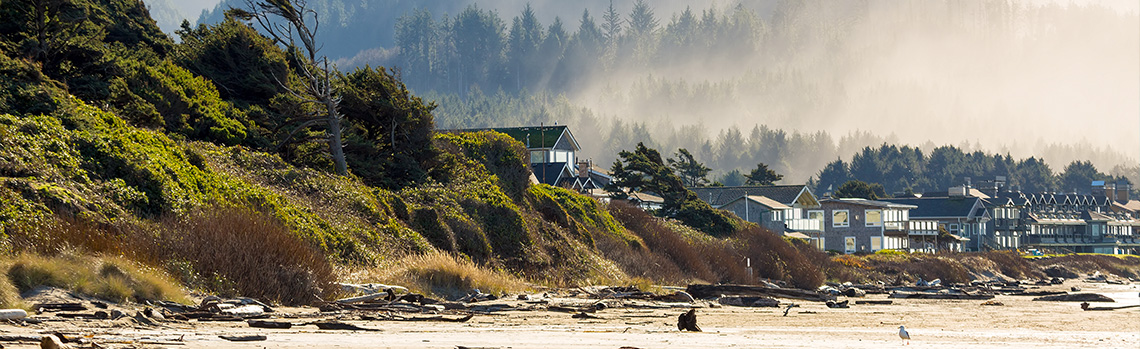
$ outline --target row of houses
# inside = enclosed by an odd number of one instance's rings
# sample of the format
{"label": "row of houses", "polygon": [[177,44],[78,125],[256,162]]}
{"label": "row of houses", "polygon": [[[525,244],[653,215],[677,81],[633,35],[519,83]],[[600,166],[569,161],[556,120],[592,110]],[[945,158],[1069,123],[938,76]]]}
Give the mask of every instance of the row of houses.
{"label": "row of houses", "polygon": [[[1093,193],[1083,195],[1048,193],[1029,194],[1008,190],[1002,177],[979,182],[979,188],[966,185],[935,193],[879,200],[818,197],[805,185],[783,185],[740,187],[704,187],[688,188],[713,207],[734,212],[739,217],[785,235],[809,240],[820,249],[846,253],[871,252],[887,249],[915,251],[973,251],[1032,248],[1062,252],[1087,252],[1136,255],[1140,250],[1140,201],[1129,199],[1129,184],[1093,182]],[[574,189],[604,199],[603,188],[613,180],[608,173],[588,160],[579,159],[576,154],[581,148],[567,126],[552,126],[470,129],[461,131],[497,131],[512,137],[527,146],[534,182]],[[650,193],[630,193],[630,198],[643,207],[651,209],[661,206],[661,198]]]}
{"label": "row of houses", "polygon": [[1059,252],[1078,252],[1120,254],[1137,254],[1140,249],[1140,201],[1129,199],[1128,183],[1093,182],[1094,193],[1084,195],[1047,193],[1027,194],[1000,188],[990,193],[967,186],[954,187],[944,192],[879,200],[843,198],[816,198],[807,186],[799,185],[748,187],[715,187],[689,188],[712,206],[730,211],[747,220],[786,235],[808,238],[818,248],[844,253],[871,252],[886,249],[917,251],[977,251],[1011,249],[1035,249]]}

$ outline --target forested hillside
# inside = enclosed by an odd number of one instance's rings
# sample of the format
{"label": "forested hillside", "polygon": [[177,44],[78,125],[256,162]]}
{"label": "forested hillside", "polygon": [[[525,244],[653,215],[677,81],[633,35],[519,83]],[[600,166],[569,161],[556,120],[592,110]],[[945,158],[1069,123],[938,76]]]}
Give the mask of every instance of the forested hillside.
{"label": "forested hillside", "polygon": [[[604,204],[566,189],[532,184],[524,146],[500,132],[436,133],[433,112],[438,106],[412,94],[393,71],[378,66],[339,71],[298,41],[279,46],[255,28],[260,19],[285,18],[307,29],[305,9],[282,1],[234,11],[221,23],[181,28],[178,44],[160,31],[138,0],[74,1],[41,8],[25,2],[0,2],[0,92],[0,252],[3,268],[34,268],[48,277],[14,284],[20,293],[39,284],[75,288],[76,284],[23,263],[43,257],[77,261],[92,256],[116,256],[177,279],[187,287],[220,294],[239,294],[276,302],[303,304],[334,295],[330,281],[393,266],[411,256],[441,256],[445,260],[521,280],[552,285],[651,282],[751,282],[753,278],[738,261],[752,257],[756,275],[814,288],[822,282],[824,254],[707,207],[696,211],[716,215],[721,229],[695,228],[656,217],[624,203]],[[442,294],[466,292],[480,281],[441,266],[399,265],[411,271],[411,283]],[[12,302],[9,278],[0,278],[0,303]],[[333,144],[342,144],[343,170]]]}
{"label": "forested hillside", "polygon": [[[578,3],[505,1],[487,3],[391,1],[377,6],[322,0],[311,2],[332,15],[324,22],[329,31],[354,34],[331,36],[328,52],[344,66],[370,64],[396,67],[411,89],[442,106],[436,111],[438,126],[449,128],[551,123],[567,124],[590,141],[583,151],[598,163],[611,163],[616,153],[641,141],[664,150],[687,148],[722,177],[732,170],[746,171],[759,162],[770,164],[790,182],[804,182],[835,159],[847,159],[864,147],[906,143],[929,154],[940,146],[1042,160],[1057,170],[1076,160],[1087,160],[1105,171],[1122,164],[1134,168],[1140,141],[1132,127],[1104,127],[1133,121],[1140,87],[1131,77],[1140,74],[1136,10],[1109,2],[1090,2],[1074,5],[1029,1],[872,1],[841,4],[812,0],[749,1],[711,5],[686,5],[681,2],[591,1]],[[208,20],[220,20],[220,11],[215,10]]]}

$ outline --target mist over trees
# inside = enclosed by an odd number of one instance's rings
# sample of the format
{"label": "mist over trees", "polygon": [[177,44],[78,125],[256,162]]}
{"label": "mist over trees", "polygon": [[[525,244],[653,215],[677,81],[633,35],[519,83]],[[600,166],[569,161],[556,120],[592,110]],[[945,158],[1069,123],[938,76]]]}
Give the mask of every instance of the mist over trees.
{"label": "mist over trees", "polygon": [[617,152],[642,142],[670,152],[683,147],[713,170],[709,179],[720,178],[734,170],[746,172],[763,162],[790,182],[803,182],[832,161],[883,143],[906,144],[929,155],[940,146],[952,145],[965,152],[984,151],[1040,160],[1058,169],[1075,160],[1087,160],[1103,168],[1135,163],[1140,142],[1135,130],[1135,110],[1140,109],[1140,64],[1140,21],[1135,11],[1121,11],[1106,3],[1081,6],[1029,1],[870,1],[837,3],[819,0],[759,0],[689,6],[680,1],[594,0],[572,3],[533,1],[388,1],[353,3],[336,0],[312,1],[325,18],[327,53],[345,66],[370,64],[393,67],[412,90],[441,106],[435,112],[439,127],[453,128],[555,123],[570,125],[595,163],[610,163]]}

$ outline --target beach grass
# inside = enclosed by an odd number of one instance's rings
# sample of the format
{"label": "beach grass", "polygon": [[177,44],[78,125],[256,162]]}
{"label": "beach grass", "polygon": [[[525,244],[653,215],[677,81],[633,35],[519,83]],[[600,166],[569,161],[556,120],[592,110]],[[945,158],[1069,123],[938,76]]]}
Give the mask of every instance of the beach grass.
{"label": "beach grass", "polygon": [[0,270],[4,277],[0,279],[0,306],[21,308],[25,306],[18,295],[40,286],[58,287],[80,294],[115,302],[155,300],[166,300],[178,302],[187,302],[186,291],[172,278],[162,271],[117,256],[102,256],[82,255],[66,252],[53,256],[26,254],[15,255],[0,264]]}

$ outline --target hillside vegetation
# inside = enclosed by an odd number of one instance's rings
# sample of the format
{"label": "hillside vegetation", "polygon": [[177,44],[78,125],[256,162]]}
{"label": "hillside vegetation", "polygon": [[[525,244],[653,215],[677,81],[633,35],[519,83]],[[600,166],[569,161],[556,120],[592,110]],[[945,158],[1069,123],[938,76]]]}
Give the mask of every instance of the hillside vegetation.
{"label": "hillside vegetation", "polygon": [[[752,283],[758,276],[812,289],[825,281],[877,277],[854,272],[804,243],[783,238],[709,207],[680,207],[681,220],[656,217],[620,202],[605,204],[561,188],[531,184],[525,147],[500,132],[435,133],[432,104],[412,95],[391,69],[366,67],[347,72],[330,70],[328,83],[337,90],[347,175],[336,175],[328,147],[331,132],[321,127],[296,127],[316,110],[297,91],[304,87],[301,72],[315,68],[312,59],[275,45],[236,14],[213,26],[182,27],[178,44],[161,33],[138,0],[76,0],[45,8],[7,0],[0,7],[0,125],[0,261],[0,306],[22,306],[16,294],[44,284],[119,301],[184,298],[182,287],[223,295],[243,295],[286,304],[306,304],[336,296],[332,281],[403,283],[421,292],[453,297],[477,288],[507,293],[537,283],[556,286],[707,282]],[[751,259],[755,274],[751,276],[741,261]]]}
{"label": "hillside vegetation", "polygon": [[[783,250],[767,259],[776,266],[803,259],[795,247],[771,233],[753,228],[718,238],[619,204],[606,205],[562,188],[531,184],[524,146],[499,132],[435,133],[431,112],[436,106],[411,95],[397,77],[382,67],[332,73],[340,99],[348,176],[335,175],[325,146],[326,132],[320,128],[294,128],[291,120],[312,110],[297,94],[299,66],[310,62],[276,45],[236,16],[212,26],[182,27],[178,45],[158,31],[141,2],[128,0],[96,1],[76,0],[57,8],[36,8],[21,2],[0,2],[0,13],[13,20],[0,27],[0,194],[0,255],[43,256],[37,263],[116,255],[143,266],[156,279],[170,278],[187,287],[220,294],[253,296],[276,302],[303,304],[334,295],[330,282],[366,275],[408,284],[436,294],[459,294],[488,277],[509,289],[535,282],[556,285],[647,282],[677,284],[693,281],[752,282],[737,261],[765,246]],[[824,278],[815,265],[792,262],[802,269],[774,268],[759,275],[814,286]],[[28,281],[6,271],[0,301],[12,303],[12,289],[25,290]],[[179,298],[165,292],[124,293],[116,299]],[[48,285],[88,290],[65,280]],[[447,282],[440,272],[465,282]]]}

